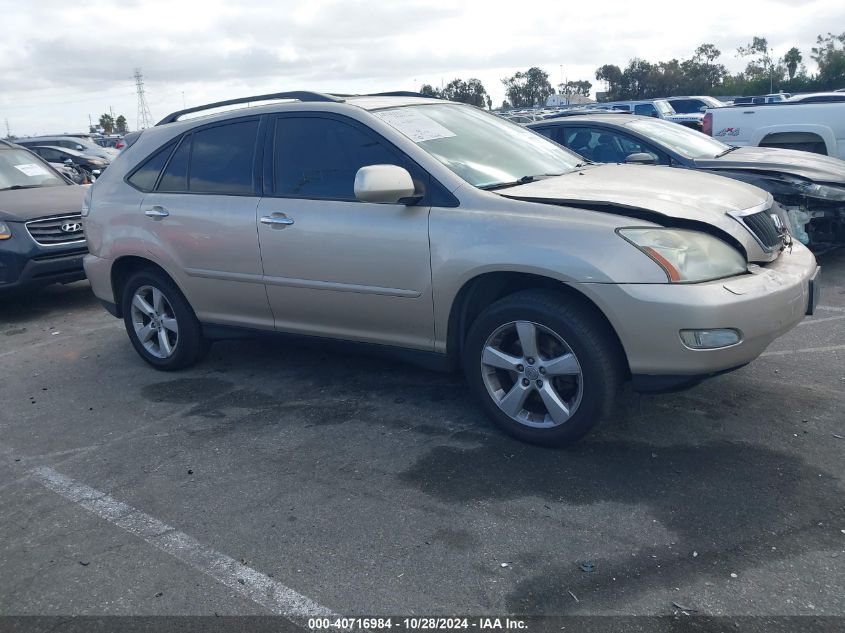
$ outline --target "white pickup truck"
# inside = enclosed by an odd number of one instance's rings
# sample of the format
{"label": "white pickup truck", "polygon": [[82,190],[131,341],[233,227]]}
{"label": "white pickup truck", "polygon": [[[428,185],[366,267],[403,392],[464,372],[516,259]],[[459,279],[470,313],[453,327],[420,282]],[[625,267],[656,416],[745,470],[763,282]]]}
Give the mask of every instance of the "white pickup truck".
{"label": "white pickup truck", "polygon": [[737,146],[777,147],[809,151],[845,159],[845,97],[842,101],[817,103],[787,102],[736,106],[708,109],[704,118],[702,131],[726,143]]}

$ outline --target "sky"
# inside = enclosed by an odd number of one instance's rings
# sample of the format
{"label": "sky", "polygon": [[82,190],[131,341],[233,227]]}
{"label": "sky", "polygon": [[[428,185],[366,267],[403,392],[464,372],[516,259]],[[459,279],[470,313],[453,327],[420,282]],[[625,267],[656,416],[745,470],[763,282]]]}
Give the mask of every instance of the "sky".
{"label": "sky", "polygon": [[0,45],[0,136],[6,136],[5,122],[16,136],[87,130],[89,115],[96,121],[104,111],[125,115],[132,130],[137,127],[137,99],[133,76],[136,66],[142,69],[147,99],[154,121],[177,109],[229,98],[289,90],[353,93],[419,89],[424,82],[438,86],[456,77],[481,79],[497,106],[505,98],[501,79],[534,65],[546,70],[554,86],[565,80],[590,80],[596,89],[595,69],[607,62],[623,66],[634,56],[653,61],[688,58],[700,43],[713,43],[724,53],[719,61],[736,73],[747,63],[736,56],[736,49],[758,35],[767,37],[777,56],[798,45],[811,72],[810,50],[818,34],[845,28],[845,3],[840,0],[719,0],[642,3],[614,0],[593,2],[557,0],[474,0],[446,2],[439,0],[244,0],[122,0],[110,3],[45,0],[0,0],[3,27]]}

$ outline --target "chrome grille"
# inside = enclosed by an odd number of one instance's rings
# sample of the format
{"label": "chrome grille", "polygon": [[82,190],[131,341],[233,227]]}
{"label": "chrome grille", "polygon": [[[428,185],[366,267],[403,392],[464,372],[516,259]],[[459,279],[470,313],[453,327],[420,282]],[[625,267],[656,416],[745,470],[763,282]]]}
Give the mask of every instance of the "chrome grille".
{"label": "chrome grille", "polygon": [[50,246],[84,241],[84,235],[81,214],[76,214],[36,220],[27,222],[26,226],[31,236],[38,244]]}
{"label": "chrome grille", "polygon": [[780,232],[774,219],[771,214],[770,209],[743,216],[739,218],[765,249],[770,251],[783,245]]}

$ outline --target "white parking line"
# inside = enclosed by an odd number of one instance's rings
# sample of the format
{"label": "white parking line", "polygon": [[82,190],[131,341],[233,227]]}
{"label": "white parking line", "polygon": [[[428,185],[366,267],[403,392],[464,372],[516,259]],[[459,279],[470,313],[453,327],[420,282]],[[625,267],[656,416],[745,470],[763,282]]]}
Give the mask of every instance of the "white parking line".
{"label": "white parking line", "polygon": [[845,319],[845,315],[841,316],[827,317],[826,318],[814,319],[805,320],[800,322],[799,325],[807,325],[826,322]]}
{"label": "white parking line", "polygon": [[242,596],[304,627],[309,617],[318,616],[334,616],[333,612],[264,574],[204,545],[192,537],[106,494],[71,479],[49,467],[40,467],[30,471],[34,478],[45,487],[82,507],[90,512],[152,545],[213,578]]}
{"label": "white parking line", "polygon": [[818,309],[836,312],[845,312],[845,308],[840,307],[828,306],[824,305],[821,305],[817,306],[817,310]]}
{"label": "white parking line", "polygon": [[780,350],[764,352],[760,357],[790,355],[794,354],[805,353],[828,352],[833,351],[845,350],[845,345],[836,345],[832,346],[820,347],[789,350]]}

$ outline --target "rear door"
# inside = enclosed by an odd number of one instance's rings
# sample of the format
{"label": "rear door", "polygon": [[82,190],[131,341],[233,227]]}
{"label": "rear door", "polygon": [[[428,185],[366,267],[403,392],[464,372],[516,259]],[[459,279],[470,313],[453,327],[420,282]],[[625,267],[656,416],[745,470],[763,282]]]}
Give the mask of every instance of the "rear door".
{"label": "rear door", "polygon": [[265,194],[259,206],[259,232],[266,287],[277,329],[290,332],[427,349],[433,348],[433,317],[428,225],[430,207],[426,196],[416,205],[366,203],[357,200],[352,189],[358,169],[369,164],[393,164],[408,168],[419,190],[424,191],[429,176],[394,146],[357,121],[341,116],[319,113],[292,113],[277,116],[268,134],[265,155],[272,158],[265,173]]}
{"label": "rear door", "polygon": [[[261,260],[256,229],[256,214],[259,201],[260,149],[259,137],[260,121],[259,117],[248,117],[196,128],[179,139],[171,150],[154,190],[144,197],[139,211],[144,229],[154,235],[148,246],[159,261],[168,263],[170,273],[175,276],[201,321],[212,323],[272,329],[273,323],[263,283]],[[149,161],[162,159],[154,155]],[[141,169],[130,180],[141,174]]]}

